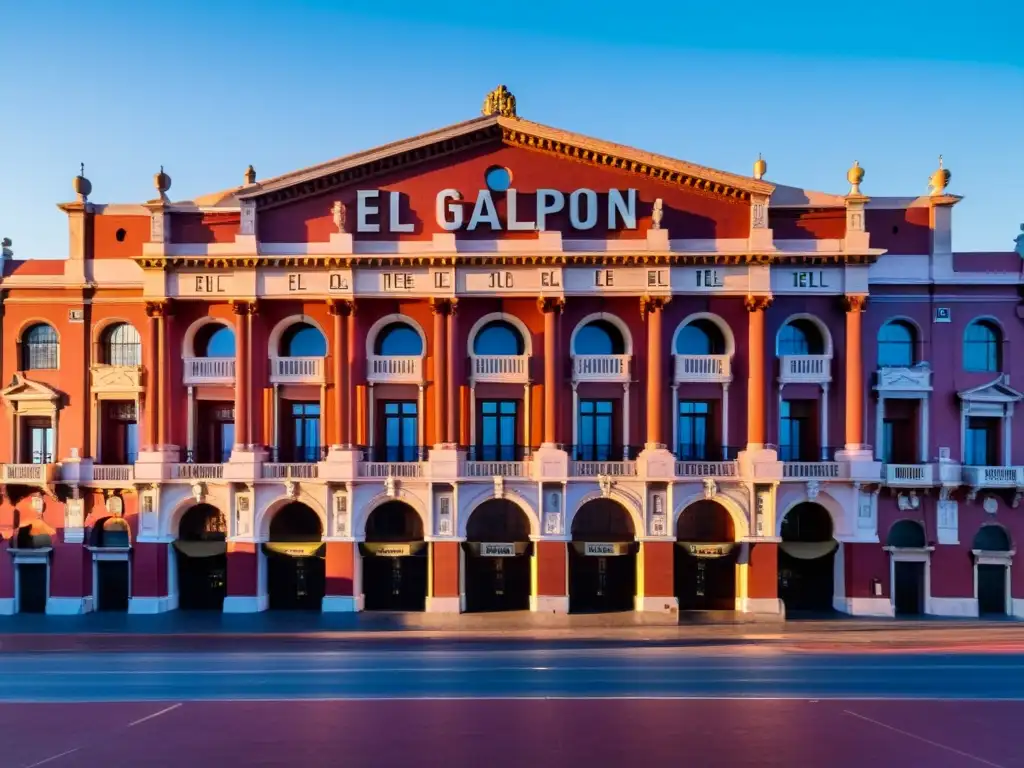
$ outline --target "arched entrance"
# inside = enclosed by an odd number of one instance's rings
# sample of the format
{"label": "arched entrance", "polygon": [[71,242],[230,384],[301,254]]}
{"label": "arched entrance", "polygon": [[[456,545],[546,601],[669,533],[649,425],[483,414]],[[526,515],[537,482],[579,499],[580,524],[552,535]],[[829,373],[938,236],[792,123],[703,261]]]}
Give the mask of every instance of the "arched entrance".
{"label": "arched entrance", "polygon": [[210,504],[198,504],[187,510],[179,523],[178,537],[174,544],[177,569],[179,610],[222,610],[227,587],[227,565],[226,522],[222,513]]}
{"label": "arched entrance", "polygon": [[800,613],[829,613],[833,612],[834,578],[834,561],[837,544],[834,538],[831,517],[827,510],[819,504],[804,501],[789,510],[782,522],[778,564],[778,580],[779,596],[785,604],[787,618]]}
{"label": "arched entrance", "polygon": [[529,521],[525,513],[513,502],[501,499],[493,499],[485,502],[473,511],[467,523],[466,542],[462,545],[466,554],[465,580],[466,612],[528,610],[530,593],[530,564],[531,544],[529,538]]}
{"label": "arched entrance", "polygon": [[129,555],[131,547],[130,529],[126,521],[119,517],[106,517],[97,521],[90,531],[89,543],[92,555],[95,611],[127,611],[130,593],[130,566]]}
{"label": "arched entrance", "polygon": [[633,522],[627,511],[618,502],[603,498],[587,502],[577,512],[572,523],[572,541],[569,547],[569,612],[606,612],[634,610],[636,590],[636,557],[637,547]]}
{"label": "arched entrance", "polygon": [[322,541],[323,531],[319,516],[306,503],[292,502],[280,508],[270,521],[269,542],[262,546],[266,555],[267,571],[268,607],[272,610],[321,610],[326,587],[325,574],[326,547]]}
{"label": "arched entrance", "polygon": [[19,527],[14,538],[14,558],[17,611],[23,613],[45,613],[49,594],[49,556],[52,550],[52,541],[55,531],[41,520],[37,520]]}
{"label": "arched entrance", "polygon": [[892,579],[892,597],[895,614],[899,616],[920,615],[924,613],[927,590],[927,568],[929,564],[929,553],[926,547],[926,538],[923,526],[919,522],[912,520],[900,520],[893,524],[886,539],[886,547],[891,553]]}
{"label": "arched entrance", "polygon": [[375,508],[367,518],[365,541],[360,547],[362,553],[364,610],[411,611],[424,611],[426,602],[428,559],[421,518],[413,508],[403,502],[392,501]]}
{"label": "arched entrance", "polygon": [[1010,614],[1009,607],[1010,566],[1013,553],[1009,535],[1000,524],[988,524],[981,527],[975,536],[972,545],[972,550],[975,560],[975,578],[979,615],[997,616]]}
{"label": "arched entrance", "polygon": [[677,544],[675,554],[675,591],[681,611],[736,611],[736,565],[740,547],[735,540],[734,524],[728,511],[717,502],[704,500],[695,503],[683,510],[677,523]]}

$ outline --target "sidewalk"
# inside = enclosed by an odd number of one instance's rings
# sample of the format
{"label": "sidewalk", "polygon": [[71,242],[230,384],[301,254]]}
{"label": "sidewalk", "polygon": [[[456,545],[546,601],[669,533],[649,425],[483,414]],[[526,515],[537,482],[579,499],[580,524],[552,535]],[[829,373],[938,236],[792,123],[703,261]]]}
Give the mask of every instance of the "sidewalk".
{"label": "sidewalk", "polygon": [[361,647],[365,649],[446,644],[494,646],[550,645],[579,647],[638,646],[725,648],[741,645],[781,649],[824,650],[846,648],[963,650],[981,652],[1000,650],[1024,652],[1024,623],[1011,620],[938,619],[900,620],[844,617],[765,623],[648,623],[643,614],[551,615],[527,613],[473,614],[370,614],[277,613],[237,614],[172,612],[153,616],[97,613],[74,616],[20,615],[0,618],[0,652],[43,650],[130,650],[139,651],[288,649],[297,645],[313,650]]}

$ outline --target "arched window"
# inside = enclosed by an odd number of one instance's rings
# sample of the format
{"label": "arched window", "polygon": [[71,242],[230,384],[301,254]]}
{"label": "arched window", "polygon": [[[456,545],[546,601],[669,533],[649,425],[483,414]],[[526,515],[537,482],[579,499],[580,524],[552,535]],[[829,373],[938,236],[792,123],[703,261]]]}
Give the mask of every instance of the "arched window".
{"label": "arched window", "polygon": [[1001,525],[995,524],[982,525],[973,540],[972,549],[975,550],[993,552],[1010,552],[1012,549],[1011,541],[1006,531]]}
{"label": "arched window", "polygon": [[909,367],[915,364],[915,331],[906,321],[896,320],[886,324],[880,329],[878,337],[878,367]]}
{"label": "arched window", "polygon": [[279,354],[285,357],[323,357],[327,355],[326,340],[321,332],[315,327],[307,323],[299,322],[289,327],[282,336],[280,341]]}
{"label": "arched window", "polygon": [[518,330],[508,322],[500,320],[496,320],[486,324],[475,336],[473,346],[473,352],[477,355],[521,355],[525,352],[523,340]]}
{"label": "arched window", "polygon": [[697,319],[681,328],[677,336],[676,347],[676,353],[684,355],[724,355],[726,346],[724,337],[719,327],[713,322],[707,319]]}
{"label": "arched window", "polygon": [[232,329],[219,323],[208,323],[200,328],[195,337],[194,350],[197,357],[212,358],[230,358],[235,356],[235,336]]}
{"label": "arched window", "polygon": [[896,522],[892,525],[886,540],[886,546],[897,548],[905,548],[920,549],[926,547],[926,537],[922,525],[916,521],[904,519]]}
{"label": "arched window", "polygon": [[971,324],[966,328],[964,336],[964,370],[974,372],[998,372],[1001,367],[1001,334],[998,328],[990,321],[982,320]]}
{"label": "arched window", "polygon": [[574,342],[573,354],[582,355],[618,355],[625,354],[625,344],[622,334],[614,324],[605,320],[594,320],[578,330]]}
{"label": "arched window", "polygon": [[777,345],[777,355],[784,356],[821,355],[825,354],[825,345],[818,327],[811,320],[799,318],[790,321],[780,330]]}
{"label": "arched window", "polygon": [[29,370],[58,369],[58,362],[59,342],[56,332],[52,326],[44,323],[40,323],[32,326],[25,331],[22,337],[21,362],[21,370]]}
{"label": "arched window", "polygon": [[141,340],[138,332],[132,325],[125,323],[118,323],[107,328],[103,335],[102,352],[102,358],[106,364],[114,366],[136,366],[141,365]]}
{"label": "arched window", "polygon": [[396,322],[388,325],[380,330],[375,340],[374,353],[381,356],[389,356],[404,357],[421,356],[423,352],[423,342],[419,334],[408,323]]}

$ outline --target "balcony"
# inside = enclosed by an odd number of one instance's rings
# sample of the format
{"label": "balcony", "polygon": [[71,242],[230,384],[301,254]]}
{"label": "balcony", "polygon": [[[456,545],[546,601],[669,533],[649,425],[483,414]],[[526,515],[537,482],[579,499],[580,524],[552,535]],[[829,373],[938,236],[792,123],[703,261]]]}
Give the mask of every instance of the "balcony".
{"label": "balcony", "polygon": [[390,477],[397,478],[420,478],[424,476],[424,462],[397,462],[375,461],[365,461],[359,463],[357,467],[357,476],[361,478],[372,478],[385,479]]}
{"label": "balcony", "polygon": [[975,489],[995,489],[1024,487],[1024,467],[1020,466],[962,466],[962,478],[963,484]]}
{"label": "balcony", "polygon": [[218,463],[179,463],[172,465],[171,471],[171,479],[178,480],[209,480],[222,479],[224,472],[224,464]]}
{"label": "balcony", "polygon": [[573,382],[629,382],[631,375],[631,355],[573,355]]}
{"label": "balcony", "polygon": [[831,382],[831,355],[784,355],[779,357],[779,384],[819,384]]}
{"label": "balcony", "polygon": [[184,357],[183,361],[184,369],[184,385],[213,384],[234,384],[235,374],[236,367],[235,358],[219,357],[212,358],[206,357]]}
{"label": "balcony", "polygon": [[877,370],[875,389],[877,391],[891,393],[920,393],[932,391],[932,371],[928,363],[920,363],[911,367],[882,367]]}
{"label": "balcony", "polygon": [[783,478],[790,480],[815,480],[838,479],[842,478],[841,463],[837,462],[820,462],[786,461],[783,465]]}
{"label": "balcony", "polygon": [[309,462],[291,462],[287,463],[277,462],[269,462],[261,464],[261,478],[274,480],[313,479],[318,478],[318,464]]}
{"label": "balcony", "polygon": [[636,461],[571,461],[569,467],[569,474],[573,477],[595,478],[600,476],[621,477],[631,477],[637,475]]}
{"label": "balcony", "polygon": [[731,368],[731,358],[727,355],[689,355],[675,354],[675,383],[723,383],[732,381]]}
{"label": "balcony", "polygon": [[734,478],[738,476],[738,466],[736,461],[675,461],[675,476],[682,478],[694,479],[713,478]]}
{"label": "balcony", "polygon": [[271,384],[314,384],[321,385],[325,383],[325,357],[280,357],[274,356],[270,358],[271,368]]}
{"label": "balcony", "polygon": [[475,382],[517,383],[524,384],[529,380],[529,357],[525,355],[471,355],[471,375]]}
{"label": "balcony", "polygon": [[529,463],[525,461],[466,461],[463,465],[463,477],[495,477],[524,478],[529,476]]}
{"label": "balcony", "polygon": [[56,465],[51,463],[44,464],[40,463],[30,464],[2,464],[2,479],[4,483],[29,485],[43,485],[53,482],[56,472]]}
{"label": "balcony", "polygon": [[930,486],[935,483],[935,464],[885,464],[885,484],[892,487],[909,487],[918,488]]}
{"label": "balcony", "polygon": [[111,465],[95,464],[92,468],[92,478],[94,482],[115,483],[131,483],[134,479],[134,465],[130,464],[122,465]]}
{"label": "balcony", "polygon": [[392,356],[370,355],[367,367],[368,373],[367,377],[369,382],[386,383],[406,383],[419,384],[423,382],[423,358],[419,356]]}

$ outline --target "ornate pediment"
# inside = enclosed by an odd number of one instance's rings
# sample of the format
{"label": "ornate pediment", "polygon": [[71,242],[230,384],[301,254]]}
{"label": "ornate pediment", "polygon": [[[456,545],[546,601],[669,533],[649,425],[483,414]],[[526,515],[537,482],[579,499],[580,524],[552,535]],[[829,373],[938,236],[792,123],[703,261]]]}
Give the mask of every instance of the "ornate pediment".
{"label": "ornate pediment", "polygon": [[92,366],[90,370],[91,380],[90,385],[93,392],[98,394],[107,393],[119,393],[134,394],[142,391],[142,371],[141,366],[118,366],[102,364]]}
{"label": "ornate pediment", "polygon": [[0,391],[0,397],[9,404],[30,403],[39,403],[50,404],[55,407],[60,400],[61,394],[44,383],[28,379],[20,374],[13,374],[11,383]]}
{"label": "ornate pediment", "polygon": [[910,367],[885,367],[878,370],[877,376],[876,391],[887,392],[930,392],[932,388],[932,370],[926,362]]}
{"label": "ornate pediment", "polygon": [[1014,403],[1024,399],[1024,394],[1016,390],[1009,385],[1009,375],[1002,374],[991,382],[958,393],[958,397],[963,401],[971,403],[988,403],[1005,404]]}

